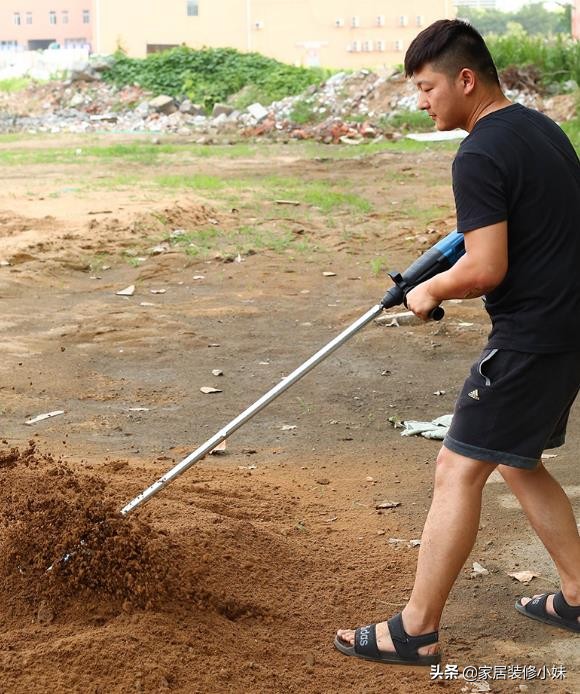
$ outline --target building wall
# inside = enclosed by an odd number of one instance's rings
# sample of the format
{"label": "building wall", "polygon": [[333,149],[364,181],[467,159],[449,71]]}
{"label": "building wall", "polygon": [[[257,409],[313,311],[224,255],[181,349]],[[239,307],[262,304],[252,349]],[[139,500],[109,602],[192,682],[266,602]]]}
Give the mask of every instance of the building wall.
{"label": "building wall", "polygon": [[[405,51],[413,37],[422,29],[436,19],[455,16],[455,9],[451,0],[314,0],[122,0],[96,0],[95,51],[107,55],[120,47],[133,57],[141,57],[161,47],[185,44],[193,48],[230,46],[243,51],[256,51],[294,65],[320,65],[324,67],[345,68],[372,67],[402,63]],[[187,6],[198,8],[198,16],[188,16]]]}
{"label": "building wall", "polygon": [[83,42],[91,45],[93,41],[94,7],[94,0],[23,0],[2,0],[0,8],[0,48],[6,49],[11,47],[23,50],[46,47],[51,42],[57,42],[63,47],[80,47]]}

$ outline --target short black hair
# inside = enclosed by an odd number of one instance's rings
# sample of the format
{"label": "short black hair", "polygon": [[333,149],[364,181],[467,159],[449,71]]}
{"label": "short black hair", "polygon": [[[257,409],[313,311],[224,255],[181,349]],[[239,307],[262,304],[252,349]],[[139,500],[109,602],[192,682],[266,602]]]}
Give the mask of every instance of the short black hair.
{"label": "short black hair", "polygon": [[437,70],[453,77],[463,68],[469,68],[478,74],[483,81],[499,85],[498,73],[490,53],[481,34],[471,25],[464,21],[443,19],[433,23],[417,35],[410,45],[405,56],[404,67],[406,76],[410,77],[429,63]]}

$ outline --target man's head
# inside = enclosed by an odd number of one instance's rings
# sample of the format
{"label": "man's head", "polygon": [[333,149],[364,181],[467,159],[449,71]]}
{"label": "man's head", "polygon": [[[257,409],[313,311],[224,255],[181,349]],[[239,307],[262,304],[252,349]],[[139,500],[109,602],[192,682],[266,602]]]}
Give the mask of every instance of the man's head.
{"label": "man's head", "polygon": [[495,65],[488,49],[481,35],[469,24],[460,20],[438,20],[417,35],[410,45],[406,53],[404,64],[406,77],[412,77],[428,64],[433,70],[446,74],[450,79],[454,79],[462,68],[469,68],[478,75],[479,79],[489,85],[499,86],[499,79]]}
{"label": "man's head", "polygon": [[459,20],[439,20],[428,27],[413,40],[405,56],[405,74],[413,79],[419,91],[418,105],[420,109],[426,110],[435,123],[438,130],[451,130],[455,128],[470,129],[480,113],[491,102],[502,96],[496,69],[488,49],[480,34],[468,24]]}

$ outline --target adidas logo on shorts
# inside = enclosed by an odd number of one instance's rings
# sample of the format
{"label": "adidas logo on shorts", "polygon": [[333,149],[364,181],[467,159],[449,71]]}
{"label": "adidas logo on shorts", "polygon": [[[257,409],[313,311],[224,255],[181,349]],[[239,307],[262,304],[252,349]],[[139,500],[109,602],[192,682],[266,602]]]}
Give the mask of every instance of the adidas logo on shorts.
{"label": "adidas logo on shorts", "polygon": [[475,400],[479,400],[479,394],[478,389],[476,389],[468,393],[468,396]]}

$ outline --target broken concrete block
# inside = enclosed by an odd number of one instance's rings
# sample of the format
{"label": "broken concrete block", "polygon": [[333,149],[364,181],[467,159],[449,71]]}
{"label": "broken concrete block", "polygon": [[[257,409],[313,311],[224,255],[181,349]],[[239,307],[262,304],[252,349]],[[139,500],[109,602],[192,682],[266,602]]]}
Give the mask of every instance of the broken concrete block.
{"label": "broken concrete block", "polygon": [[160,95],[153,99],[149,102],[149,106],[156,112],[161,113],[167,115],[174,113],[178,110],[175,102],[173,98],[169,96],[165,95]]}

